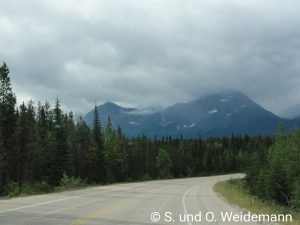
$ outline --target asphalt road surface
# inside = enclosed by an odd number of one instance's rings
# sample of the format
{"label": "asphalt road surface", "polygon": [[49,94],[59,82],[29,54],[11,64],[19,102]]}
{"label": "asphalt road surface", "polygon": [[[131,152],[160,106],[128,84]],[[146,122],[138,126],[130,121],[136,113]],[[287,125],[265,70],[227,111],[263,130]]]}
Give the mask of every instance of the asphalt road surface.
{"label": "asphalt road surface", "polygon": [[200,224],[246,224],[250,225],[254,223],[246,222],[233,222],[223,218],[226,213],[240,214],[240,210],[231,206],[223,200],[213,191],[213,187],[216,182],[229,179],[244,176],[241,174],[207,177],[167,180],[133,183],[119,184],[89,188],[79,190],[17,198],[5,200],[0,200],[0,224],[3,225],[131,225],[174,224],[178,225],[183,224],[191,225]]}

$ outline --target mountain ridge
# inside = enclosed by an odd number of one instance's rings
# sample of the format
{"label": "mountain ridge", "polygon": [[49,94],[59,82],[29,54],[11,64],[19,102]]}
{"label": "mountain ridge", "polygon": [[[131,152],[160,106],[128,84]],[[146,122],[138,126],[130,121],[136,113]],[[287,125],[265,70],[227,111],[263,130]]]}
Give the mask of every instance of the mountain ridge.
{"label": "mountain ridge", "polygon": [[[224,91],[203,96],[193,101],[182,103],[177,103],[158,111],[151,113],[140,113],[139,109],[135,108],[125,108],[111,102],[107,102],[99,107],[101,121],[104,127],[109,116],[115,129],[120,126],[125,134],[130,137],[136,137],[142,135],[146,135],[152,137],[156,137],[171,136],[176,137],[183,136],[189,138],[203,136],[207,137],[214,136],[225,136],[233,134],[264,135],[274,135],[280,123],[283,122],[288,129],[300,124],[300,120],[291,120],[282,118],[267,110],[255,102],[243,93],[235,91]],[[93,115],[93,111],[90,111],[84,118],[88,125],[92,125]]]}

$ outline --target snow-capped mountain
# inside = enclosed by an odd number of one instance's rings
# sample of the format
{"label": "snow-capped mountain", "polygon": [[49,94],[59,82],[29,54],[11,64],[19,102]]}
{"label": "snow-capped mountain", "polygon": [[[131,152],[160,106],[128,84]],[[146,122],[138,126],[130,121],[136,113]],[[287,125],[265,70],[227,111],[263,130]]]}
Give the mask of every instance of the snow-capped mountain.
{"label": "snow-capped mountain", "polygon": [[[280,122],[284,122],[288,129],[298,124],[300,121],[292,120],[287,120],[279,117],[261,107],[245,95],[239,92],[231,91],[227,91],[219,93],[208,95],[191,102],[185,103],[178,103],[160,111],[149,113],[141,113],[138,109],[132,108],[124,108],[109,102],[99,106],[99,110],[102,123],[104,127],[109,116],[115,128],[120,126],[125,134],[131,137],[138,136],[144,134],[151,137],[160,137],[170,135],[176,137],[180,136],[181,134],[185,137],[214,136],[219,136],[235,134],[264,135],[274,135]],[[91,126],[93,118],[93,110],[85,116],[86,122]]]}

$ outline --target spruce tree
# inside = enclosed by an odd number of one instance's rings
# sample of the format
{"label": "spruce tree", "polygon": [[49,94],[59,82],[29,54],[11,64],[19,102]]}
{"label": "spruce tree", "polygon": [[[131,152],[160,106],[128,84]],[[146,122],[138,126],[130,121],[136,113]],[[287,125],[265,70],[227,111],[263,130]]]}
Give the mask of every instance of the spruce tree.
{"label": "spruce tree", "polygon": [[17,181],[20,187],[24,182],[32,181],[33,174],[35,173],[35,168],[33,167],[34,163],[34,157],[36,153],[36,129],[35,122],[36,124],[35,115],[35,108],[31,100],[27,105],[23,102],[19,109],[17,118],[16,131],[16,140],[15,147],[16,151],[15,160],[16,165]]}
{"label": "spruce tree", "polygon": [[104,150],[103,137],[101,123],[98,109],[97,105],[95,105],[94,112],[94,116],[92,132],[92,142],[94,154],[93,164],[94,170],[94,181],[97,182],[104,182],[105,180],[105,171]]}
{"label": "spruce tree", "polygon": [[15,112],[16,99],[15,95],[12,90],[10,81],[9,72],[8,66],[4,63],[0,68],[0,190],[6,185],[9,180],[16,180],[15,165],[15,139],[16,117],[16,110]]}
{"label": "spruce tree", "polygon": [[48,102],[47,101],[44,105],[38,104],[37,114],[36,119],[36,145],[37,145],[34,159],[32,167],[33,169],[33,180],[37,181],[48,180],[50,172],[50,146],[49,148],[50,142],[49,138],[50,134],[50,125],[49,127],[50,122],[49,109],[50,107]]}
{"label": "spruce tree", "polygon": [[93,168],[92,167],[93,154],[91,146],[91,133],[90,129],[87,125],[82,119],[80,116],[80,119],[76,127],[76,154],[74,158],[75,162],[74,160],[75,165],[73,165],[75,168],[75,176],[83,179],[87,179],[91,183],[96,181],[92,180],[90,174]]}
{"label": "spruce tree", "polygon": [[106,175],[108,182],[120,181],[124,175],[125,171],[123,170],[127,167],[124,165],[126,162],[126,156],[122,150],[121,141],[121,133],[117,134],[115,130],[113,128],[110,118],[108,117],[107,125],[105,130],[104,137],[104,150],[105,154],[106,170]]}
{"label": "spruce tree", "polygon": [[60,104],[59,99],[56,99],[55,107],[53,111],[53,127],[51,133],[50,150],[51,148],[50,157],[50,163],[51,161],[50,170],[50,178],[49,183],[53,185],[57,185],[61,182],[60,181],[65,171],[68,175],[70,172],[70,154],[67,143],[67,138],[65,128],[63,125],[63,116],[62,112],[60,108]]}
{"label": "spruce tree", "polygon": [[114,173],[115,171],[113,169],[115,164],[117,160],[116,155],[116,143],[114,130],[113,130],[110,118],[108,117],[107,123],[104,135],[104,154],[106,165],[105,163],[106,175],[106,179],[110,182],[112,182],[114,179]]}
{"label": "spruce tree", "polygon": [[67,141],[69,151],[70,149],[71,159],[71,174],[69,175],[75,176],[75,173],[76,169],[74,165],[77,157],[76,144],[76,128],[74,120],[75,120],[73,112],[72,111],[67,115],[65,115],[64,124],[64,128],[65,126]]}
{"label": "spruce tree", "polygon": [[160,178],[169,178],[172,176],[171,171],[172,165],[172,161],[170,156],[166,149],[161,149],[160,148],[159,153],[156,159],[156,166],[159,179]]}

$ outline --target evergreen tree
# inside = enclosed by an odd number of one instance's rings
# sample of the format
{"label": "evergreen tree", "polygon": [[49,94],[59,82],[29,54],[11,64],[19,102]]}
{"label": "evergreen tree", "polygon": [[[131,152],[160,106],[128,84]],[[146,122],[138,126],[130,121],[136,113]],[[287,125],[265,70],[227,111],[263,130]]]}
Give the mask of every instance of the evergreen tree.
{"label": "evergreen tree", "polygon": [[275,143],[271,147],[269,151],[267,146],[271,143],[268,138],[262,139],[263,138],[255,139],[254,145],[259,146],[252,156],[252,164],[248,165],[246,180],[251,192],[256,195],[262,198],[274,201],[282,205],[287,205],[297,207],[299,204],[299,179],[300,181],[299,148],[300,133],[298,129],[296,129],[290,134],[286,135],[284,132],[284,127],[281,125],[277,134]]}
{"label": "evergreen tree", "polygon": [[159,153],[156,159],[156,166],[159,179],[160,178],[169,178],[172,176],[171,171],[172,165],[172,161],[170,156],[168,152],[164,149],[160,149]]}
{"label": "evergreen tree", "polygon": [[48,102],[47,101],[44,105],[38,104],[37,114],[36,119],[36,135],[37,135],[36,139],[37,145],[33,161],[33,180],[36,181],[48,180],[50,175],[50,135],[50,113],[49,111],[50,107]]}
{"label": "evergreen tree", "polygon": [[72,165],[75,167],[75,176],[84,179],[86,179],[91,183],[96,181],[91,179],[92,176],[89,174],[93,174],[94,171],[91,170],[96,169],[92,167],[93,157],[94,157],[91,146],[91,133],[89,128],[85,122],[83,121],[81,117],[77,124],[76,131],[76,138],[77,142],[76,147],[76,154],[73,163],[76,165]]}
{"label": "evergreen tree", "polygon": [[293,207],[300,209],[300,129],[294,129],[291,135],[290,140],[288,144],[288,152],[286,162],[286,167],[287,167],[289,183],[292,184],[291,203]]}
{"label": "evergreen tree", "polygon": [[184,162],[185,163],[183,159],[184,159],[185,154],[186,150],[186,148],[183,141],[180,141],[178,146],[178,144],[175,145],[173,150],[172,151],[172,160],[174,163],[173,168],[173,172],[174,176],[178,177],[182,177],[186,175],[185,172],[185,167]]}
{"label": "evergreen tree", "polygon": [[75,162],[77,157],[76,142],[76,131],[75,120],[73,112],[68,113],[70,114],[64,116],[64,126],[66,131],[66,135],[68,147],[69,150],[71,155],[70,159],[71,161],[71,173],[70,175],[74,176],[75,174]]}
{"label": "evergreen tree", "polygon": [[69,173],[70,173],[70,153],[68,148],[67,139],[65,128],[63,125],[63,117],[62,112],[60,108],[60,104],[59,99],[56,99],[55,107],[53,111],[53,124],[54,122],[53,130],[51,130],[50,150],[50,163],[51,161],[50,170],[50,174],[49,183],[53,185],[57,185],[61,182],[60,181],[63,176],[64,172]]}
{"label": "evergreen tree", "polygon": [[92,164],[94,169],[95,174],[93,178],[95,182],[104,182],[105,180],[105,171],[104,150],[103,139],[101,123],[97,105],[95,105],[94,112],[94,116],[92,132],[92,147],[94,152],[94,156]]}
{"label": "evergreen tree", "polygon": [[0,142],[0,190],[7,184],[9,180],[16,180],[15,165],[16,167],[15,156],[15,143],[16,145],[15,138],[16,118],[16,114],[15,109],[16,99],[15,95],[12,90],[10,81],[9,72],[8,66],[4,62],[0,69]]}
{"label": "evergreen tree", "polygon": [[121,179],[122,175],[125,171],[122,170],[124,169],[123,165],[125,162],[125,156],[122,151],[117,134],[113,128],[112,125],[110,118],[108,118],[107,124],[104,135],[104,150],[105,154],[106,170],[106,178],[108,182],[118,181]]}
{"label": "evergreen tree", "polygon": [[117,137],[118,149],[120,156],[121,154],[122,161],[120,169],[119,167],[118,176],[118,181],[124,181],[127,179],[128,175],[128,157],[127,152],[128,144],[128,140],[123,133],[121,128],[119,127],[118,126],[117,133]]}
{"label": "evergreen tree", "polygon": [[117,162],[117,149],[116,136],[114,130],[113,130],[110,118],[108,117],[107,125],[105,130],[104,137],[104,153],[105,159],[106,165],[105,163],[106,174],[106,178],[108,182],[112,182],[114,179],[114,169],[115,165]]}
{"label": "evergreen tree", "polygon": [[24,182],[32,181],[32,175],[35,171],[34,164],[34,157],[36,153],[36,149],[35,116],[35,111],[32,100],[30,101],[27,106],[23,103],[19,109],[19,114],[17,124],[17,129],[16,134],[17,138],[16,145],[17,150],[16,159],[17,164],[16,166],[17,176],[17,180],[20,187]]}

